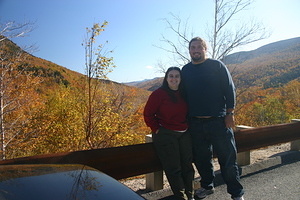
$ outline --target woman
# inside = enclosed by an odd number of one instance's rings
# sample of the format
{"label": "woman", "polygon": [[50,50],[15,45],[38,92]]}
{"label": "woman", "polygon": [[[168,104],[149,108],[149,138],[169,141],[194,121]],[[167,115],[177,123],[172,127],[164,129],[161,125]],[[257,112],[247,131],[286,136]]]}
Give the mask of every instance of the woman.
{"label": "woman", "polygon": [[181,70],[177,67],[172,67],[167,70],[164,78],[162,86],[156,90],[150,95],[148,100],[144,109],[144,119],[146,124],[151,128],[153,141],[155,148],[173,192],[176,199],[185,200],[189,200],[193,199],[193,186],[192,182],[194,178],[194,170],[192,164],[192,150],[190,134],[187,131],[188,127],[187,122],[187,105],[183,97],[183,93],[181,83]]}

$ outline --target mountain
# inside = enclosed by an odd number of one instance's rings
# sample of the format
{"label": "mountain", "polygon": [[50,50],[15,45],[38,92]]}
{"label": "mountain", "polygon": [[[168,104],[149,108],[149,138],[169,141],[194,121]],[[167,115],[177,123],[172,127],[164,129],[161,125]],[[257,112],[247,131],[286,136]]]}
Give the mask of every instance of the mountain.
{"label": "mountain", "polygon": [[[56,89],[61,84],[66,86],[77,87],[82,87],[82,83],[86,80],[86,75],[71,70],[47,60],[40,58],[34,56],[24,51],[17,45],[9,39],[5,39],[4,37],[0,35],[0,55],[1,61],[5,59],[10,60],[9,62],[18,64],[18,70],[23,71],[29,72],[35,76],[41,77],[42,81],[39,87],[39,91],[46,91],[46,88]],[[104,83],[113,83],[116,88],[125,89],[127,90],[129,88],[144,94],[145,91],[139,88],[135,87],[131,87],[127,85],[108,80],[100,80]]]}
{"label": "mountain", "polygon": [[[267,44],[255,50],[239,52],[228,55],[223,61],[227,66],[231,72],[237,87],[241,87],[241,88],[253,86],[258,86],[266,88],[271,87],[277,87],[296,79],[299,80],[300,74],[300,37],[299,37]],[[85,75],[79,73],[68,69],[64,67],[43,59],[35,57],[25,52],[27,54],[27,58],[20,64],[20,68],[24,67],[34,73],[44,77],[44,83],[54,86],[60,84],[68,85],[70,84],[74,86],[77,85],[79,80],[84,80]],[[163,77],[156,77],[156,78],[148,80],[119,84],[121,83],[115,83],[121,87],[130,87],[139,88],[144,90],[153,91],[162,85]],[[10,53],[21,50],[20,48],[10,40],[6,40],[5,43],[6,47]],[[107,80],[106,80],[103,82],[112,82]]]}
{"label": "mountain", "polygon": [[161,86],[163,81],[163,77],[157,77],[153,79],[147,79],[147,80],[131,82],[125,83],[126,85],[135,87],[150,91],[154,91],[155,90]]}
{"label": "mountain", "polygon": [[[77,72],[73,71],[49,61],[34,56],[30,54],[23,50],[13,42],[7,39],[3,39],[0,43],[0,56],[2,61],[6,60],[6,62],[10,62],[11,64],[16,63],[19,71],[29,72],[36,76],[40,76],[43,80],[43,85],[51,86],[55,86],[59,84],[64,84],[65,86],[72,85],[76,84],[76,82],[85,76]],[[1,62],[5,65],[5,62]]]}
{"label": "mountain", "polygon": [[268,44],[261,47],[255,50],[249,51],[244,51],[231,54],[225,57],[226,58],[222,61],[227,65],[232,64],[236,64],[245,62],[245,61],[261,57],[268,56],[274,54],[285,52],[299,51],[300,46],[300,37],[296,37],[298,38],[294,38],[280,41]]}
{"label": "mountain", "polygon": [[[267,44],[255,50],[238,52],[228,55],[223,61],[230,71],[232,75],[237,87],[242,88],[246,88],[252,86],[257,86],[265,88],[281,86],[293,80],[300,80],[300,37],[298,37]],[[162,77],[143,81],[130,83],[130,85],[152,91],[162,84]]]}
{"label": "mountain", "polygon": [[236,83],[239,87],[244,88],[252,86],[257,86],[265,88],[276,87],[281,86],[293,80],[299,80],[300,76],[300,37],[290,39],[281,41],[280,41],[263,46],[255,50],[246,52],[240,52],[232,54],[228,56],[224,59],[224,62],[227,66],[231,72]]}

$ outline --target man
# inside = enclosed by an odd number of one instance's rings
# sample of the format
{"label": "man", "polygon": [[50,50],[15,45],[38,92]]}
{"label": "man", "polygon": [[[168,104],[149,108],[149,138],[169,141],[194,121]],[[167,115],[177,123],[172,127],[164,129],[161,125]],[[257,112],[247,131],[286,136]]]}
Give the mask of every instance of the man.
{"label": "man", "polygon": [[235,93],[235,88],[230,74],[224,63],[206,57],[207,45],[203,39],[196,37],[191,40],[189,44],[189,51],[191,58],[191,62],[185,65],[182,69],[182,76],[184,85],[186,92],[187,102],[189,106],[190,127],[190,131],[192,138],[194,159],[195,165],[201,177],[201,188],[196,192],[196,196],[201,199],[214,192],[214,186],[213,181],[215,176],[212,163],[213,151],[216,153],[223,178],[227,186],[227,190],[233,200],[244,200],[243,196],[244,192],[243,187],[239,182],[240,178],[236,160],[237,153],[233,131],[234,123]]}

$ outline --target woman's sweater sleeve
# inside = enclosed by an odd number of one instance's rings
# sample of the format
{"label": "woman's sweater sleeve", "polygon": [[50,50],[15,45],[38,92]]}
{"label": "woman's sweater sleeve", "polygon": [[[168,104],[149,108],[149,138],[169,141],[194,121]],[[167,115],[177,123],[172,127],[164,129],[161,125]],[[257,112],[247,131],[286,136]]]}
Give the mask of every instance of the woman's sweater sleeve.
{"label": "woman's sweater sleeve", "polygon": [[149,126],[153,133],[154,133],[158,130],[160,126],[158,120],[157,115],[158,109],[159,111],[160,100],[159,96],[160,96],[157,91],[154,91],[149,97],[144,109],[144,120],[147,126]]}

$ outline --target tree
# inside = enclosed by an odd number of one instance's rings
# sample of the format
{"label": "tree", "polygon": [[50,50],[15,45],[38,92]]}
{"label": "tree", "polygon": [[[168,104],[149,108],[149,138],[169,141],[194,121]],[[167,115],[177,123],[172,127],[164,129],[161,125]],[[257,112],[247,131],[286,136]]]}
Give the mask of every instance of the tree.
{"label": "tree", "polygon": [[10,21],[6,23],[0,23],[0,36],[4,36],[2,37],[0,37],[0,42],[6,39],[10,39],[20,37],[26,36],[25,35],[33,30],[33,25],[35,24],[31,22],[17,23],[13,21]]}
{"label": "tree", "polygon": [[280,96],[283,100],[286,108],[287,113],[289,113],[290,119],[299,119],[300,117],[300,81],[298,80],[294,80],[290,82],[282,87]]}
{"label": "tree", "polygon": [[[214,0],[215,7],[214,8],[214,16],[213,25],[207,29],[207,39],[212,48],[208,50],[213,59],[222,59],[236,48],[248,44],[267,38],[269,36],[265,27],[261,24],[253,21],[241,24],[240,26],[231,24],[235,16],[248,8],[253,1],[251,0]],[[168,19],[164,19],[169,29],[177,36],[178,40],[176,41],[172,41],[163,35],[161,41],[167,44],[168,48],[158,47],[176,56],[175,60],[180,67],[190,61],[189,55],[187,49],[188,44],[193,35],[193,31],[189,31],[188,22],[183,23],[180,17],[171,14],[175,23],[173,23]]]}
{"label": "tree", "polygon": [[108,23],[107,21],[104,21],[102,25],[95,23],[92,28],[86,28],[86,37],[84,43],[82,44],[85,48],[85,65],[87,82],[86,89],[86,106],[84,120],[86,136],[86,140],[90,147],[91,148],[96,147],[91,138],[97,134],[97,123],[100,119],[97,110],[97,95],[99,95],[99,88],[101,83],[103,79],[107,79],[107,74],[111,71],[114,66],[112,57],[107,57],[107,54],[112,52],[106,52],[103,45],[98,45],[95,49],[96,39],[105,29]]}
{"label": "tree", "polygon": [[229,30],[226,26],[229,25],[231,20],[233,20],[234,16],[243,11],[246,10],[253,1],[254,0],[232,0],[228,1],[224,0],[215,0],[214,21],[213,31],[209,31],[209,34],[207,34],[209,41],[212,46],[212,58],[222,59],[226,56],[237,47],[242,46],[264,39],[268,37],[268,35],[265,28],[259,23],[252,21],[249,23],[243,23],[240,25],[235,26]]}
{"label": "tree", "polygon": [[[161,40],[162,42],[167,44],[167,47],[157,46],[159,48],[169,53],[174,58],[172,59],[176,64],[174,65],[180,66],[178,67],[182,66],[190,61],[189,55],[187,47],[190,40],[192,38],[193,32],[189,33],[188,28],[188,20],[187,20],[183,23],[186,25],[182,25],[182,19],[172,13],[170,13],[170,14],[175,22],[174,24],[168,19],[163,19],[167,25],[168,30],[169,29],[177,36],[177,40],[175,41],[168,39],[169,37],[162,35],[162,39]],[[164,73],[166,72],[167,67],[160,61],[158,64],[159,72]]]}
{"label": "tree", "polygon": [[32,125],[35,129],[39,130],[39,134],[32,142],[30,146],[34,146],[34,148],[26,150],[33,155],[40,154],[53,153],[73,151],[79,150],[86,149],[85,136],[82,121],[82,114],[80,111],[80,104],[78,100],[78,94],[83,91],[77,91],[77,88],[73,87],[67,87],[62,84],[57,88],[53,88],[48,92],[45,98],[45,103],[43,103],[43,108],[37,113],[36,120]]}
{"label": "tree", "polygon": [[32,132],[28,126],[29,119],[27,114],[34,111],[33,103],[38,100],[35,95],[35,87],[40,81],[39,76],[32,76],[32,72],[28,71],[22,63],[27,57],[29,55],[20,48],[15,46],[8,38],[20,37],[29,32],[31,23],[17,24],[13,22],[10,22],[0,26],[0,92],[0,134],[1,136],[0,159],[4,159],[7,157],[8,149],[14,150],[13,146],[29,138]]}
{"label": "tree", "polygon": [[246,117],[246,121],[251,124],[247,124],[247,125],[254,126],[264,126],[268,125],[279,124],[288,122],[288,117],[285,106],[283,101],[276,96],[267,96],[260,102],[254,102],[245,112]]}

